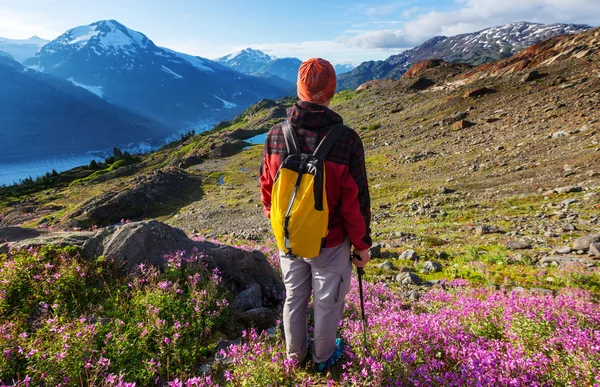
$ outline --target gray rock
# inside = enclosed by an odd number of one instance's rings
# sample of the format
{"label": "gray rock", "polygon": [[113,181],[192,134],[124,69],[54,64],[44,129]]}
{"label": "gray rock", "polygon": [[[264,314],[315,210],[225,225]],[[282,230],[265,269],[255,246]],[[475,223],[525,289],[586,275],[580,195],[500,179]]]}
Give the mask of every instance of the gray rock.
{"label": "gray rock", "polygon": [[575,263],[586,264],[593,263],[591,259],[578,256],[560,255],[554,255],[550,256],[544,257],[539,261],[540,266],[544,266],[552,264],[561,265],[566,265]]}
{"label": "gray rock", "polygon": [[262,307],[262,293],[260,285],[257,284],[259,283],[255,283],[247,289],[238,294],[234,299],[232,303],[232,307],[235,312],[240,314],[248,310]]}
{"label": "gray rock", "polygon": [[140,264],[144,263],[160,267],[165,265],[165,254],[177,251],[186,251],[191,253],[195,250],[205,255],[206,261],[210,270],[218,269],[222,276],[225,285],[232,291],[237,294],[249,288],[256,282],[260,285],[263,296],[274,303],[283,300],[284,285],[263,254],[257,251],[250,252],[224,245],[219,245],[208,242],[199,242],[189,239],[183,231],[154,220],[139,222],[134,222],[118,227],[112,227],[100,231],[84,245],[84,257],[94,258],[101,255],[116,262],[122,266],[127,273],[135,272]]}
{"label": "gray rock", "polygon": [[563,207],[567,207],[572,204],[579,202],[577,199],[569,198],[570,199],[565,199],[565,200],[561,202],[561,204]]}
{"label": "gray rock", "polygon": [[590,248],[590,244],[600,242],[600,234],[593,234],[595,235],[590,235],[579,238],[574,241],[573,245],[573,249],[575,250],[588,251]]}
{"label": "gray rock", "polygon": [[482,226],[477,226],[475,229],[475,233],[476,235],[480,235],[498,233],[502,233],[502,232],[498,227],[490,225],[480,225]]}
{"label": "gray rock", "polygon": [[37,237],[45,231],[41,230],[28,228],[16,227],[4,227],[0,229],[0,239],[10,242],[16,242],[27,239],[31,239]]}
{"label": "gray rock", "polygon": [[212,371],[212,366],[214,362],[215,361],[210,361],[203,364],[199,367],[199,373],[202,375],[210,375]]}
{"label": "gray rock", "polygon": [[439,263],[435,261],[426,261],[423,268],[421,272],[424,273],[438,272],[442,270],[442,265]]}
{"label": "gray rock", "polygon": [[265,330],[271,327],[275,324],[276,319],[278,318],[278,314],[272,310],[264,307],[253,309],[247,311],[243,313],[239,316],[239,321],[247,327],[253,327],[259,330]]}
{"label": "gray rock", "polygon": [[373,258],[377,258],[381,257],[381,248],[382,248],[381,244],[377,243],[375,244],[373,244],[369,250],[370,252],[370,257]]}
{"label": "gray rock", "polygon": [[376,267],[386,270],[390,271],[394,270],[395,271],[396,269],[392,262],[391,262],[387,260],[382,263],[377,265]]}
{"label": "gray rock", "polygon": [[18,227],[6,227],[0,229],[0,241],[7,241],[0,244],[0,253],[4,253],[8,251],[9,244],[14,248],[19,248],[38,247],[52,244],[60,247],[73,246],[81,247],[95,234],[92,232],[87,232],[83,231],[79,232],[71,231],[67,232],[63,231],[54,231],[30,229]]}
{"label": "gray rock", "polygon": [[556,193],[561,194],[577,192],[582,192],[583,190],[583,188],[579,186],[568,186],[564,187],[560,187],[553,190]]}
{"label": "gray rock", "polygon": [[400,270],[401,273],[405,273],[414,272],[412,273],[416,272],[415,268],[413,267],[403,266]]}
{"label": "gray rock", "polygon": [[223,351],[227,351],[231,345],[237,346],[241,344],[241,340],[237,339],[238,340],[224,340],[218,343],[216,347],[215,360],[216,364],[228,365],[232,365],[232,360],[219,352]]}
{"label": "gray rock", "polygon": [[532,247],[531,243],[523,241],[508,241],[506,245],[506,249],[513,250],[520,250],[531,249]]}
{"label": "gray rock", "polygon": [[420,297],[419,293],[415,290],[412,290],[408,292],[409,303],[410,302],[417,302],[420,298]]}
{"label": "gray rock", "polygon": [[399,259],[406,259],[413,260],[418,260],[418,254],[413,250],[406,250],[400,255]]}
{"label": "gray rock", "polygon": [[403,285],[421,285],[423,282],[421,278],[417,275],[413,273],[401,273],[396,277],[396,281],[401,283]]}
{"label": "gray rock", "polygon": [[451,189],[446,187],[441,187],[439,191],[442,194],[450,194],[456,192],[456,190],[455,189]]}
{"label": "gray rock", "polygon": [[592,243],[589,250],[590,254],[596,257],[600,258],[600,243]]}
{"label": "gray rock", "polygon": [[572,252],[572,248],[568,246],[566,246],[556,249],[556,253],[559,254],[570,254]]}
{"label": "gray rock", "polygon": [[541,75],[537,70],[532,70],[526,74],[521,78],[521,82],[530,82],[539,79],[543,77],[542,73]]}
{"label": "gray rock", "polygon": [[437,258],[441,260],[445,260],[449,259],[449,254],[443,251],[441,251],[436,254]]}

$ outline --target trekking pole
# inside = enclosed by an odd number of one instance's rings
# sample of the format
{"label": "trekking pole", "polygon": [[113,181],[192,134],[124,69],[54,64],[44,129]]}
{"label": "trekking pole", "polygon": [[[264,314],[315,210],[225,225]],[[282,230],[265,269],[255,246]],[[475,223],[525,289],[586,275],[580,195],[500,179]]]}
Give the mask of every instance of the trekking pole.
{"label": "trekking pole", "polygon": [[[362,319],[363,335],[363,345],[366,350],[367,348],[367,337],[366,328],[367,324],[365,315],[364,306],[363,287],[362,278],[364,274],[364,268],[357,266],[357,270],[359,285],[360,304],[361,310]],[[361,259],[359,255],[354,254],[353,256],[360,261]]]}

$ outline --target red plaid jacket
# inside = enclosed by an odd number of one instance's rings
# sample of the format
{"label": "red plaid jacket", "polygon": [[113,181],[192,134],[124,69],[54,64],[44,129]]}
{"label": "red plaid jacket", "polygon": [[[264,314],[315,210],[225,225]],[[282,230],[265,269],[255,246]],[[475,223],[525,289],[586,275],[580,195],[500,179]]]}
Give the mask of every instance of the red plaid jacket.
{"label": "red plaid jacket", "polygon": [[[330,229],[324,247],[336,247],[348,236],[356,249],[361,250],[369,248],[372,243],[370,235],[370,199],[364,157],[363,145],[359,136],[354,130],[347,130],[336,144],[325,161],[327,198],[330,214]],[[308,102],[300,102],[288,109],[287,116],[296,133],[302,153],[313,153],[316,148],[325,135],[335,124],[343,123],[341,116],[326,107]],[[274,179],[281,164],[288,155],[281,124],[277,124],[269,130],[265,142],[259,178],[265,215],[270,216],[271,196]]]}

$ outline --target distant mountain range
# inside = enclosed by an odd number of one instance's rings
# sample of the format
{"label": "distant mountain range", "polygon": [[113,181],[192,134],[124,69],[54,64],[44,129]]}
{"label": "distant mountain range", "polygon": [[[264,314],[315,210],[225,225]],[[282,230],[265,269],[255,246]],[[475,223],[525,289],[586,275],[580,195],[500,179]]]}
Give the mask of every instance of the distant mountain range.
{"label": "distant mountain range", "polygon": [[49,42],[36,36],[30,38],[21,40],[19,39],[9,39],[0,37],[0,51],[10,55],[12,58],[21,63],[34,56],[40,49],[42,47]]}
{"label": "distant mountain range", "polygon": [[368,81],[376,79],[399,79],[408,69],[413,64],[424,59],[442,59],[449,62],[460,62],[473,65],[477,65],[509,57],[522,49],[557,35],[577,33],[592,28],[587,25],[563,24],[556,24],[548,25],[525,22],[517,22],[498,27],[489,28],[478,32],[465,34],[449,37],[435,37],[414,48],[390,57],[383,61],[372,61],[364,62],[354,69],[338,77],[338,90],[353,89]]}
{"label": "distant mountain range", "polygon": [[157,46],[144,34],[130,29],[114,20],[107,20],[71,29],[41,48],[35,57],[25,61],[26,65],[41,72],[69,80],[74,84],[87,89],[116,105],[144,115],[175,129],[194,126],[198,121],[215,121],[230,118],[261,98],[278,98],[285,94],[284,90],[259,78],[242,74],[204,58],[184,54]]}
{"label": "distant mountain range", "polygon": [[[259,50],[248,48],[239,52],[216,59],[218,63],[240,72],[251,75],[272,77],[274,76],[289,82],[291,86],[296,84],[297,78],[298,70],[302,62],[300,59],[291,57],[279,58],[267,54]],[[337,75],[350,71],[356,66],[350,63],[341,63],[333,65]]]}
{"label": "distant mountain range", "polygon": [[1,157],[16,157],[23,159],[33,156],[40,156],[64,152],[83,152],[91,150],[98,150],[168,135],[171,131],[164,126],[147,118],[117,107],[88,91],[62,79],[26,68],[16,61],[6,56],[0,56],[0,125],[0,143],[2,147]]}

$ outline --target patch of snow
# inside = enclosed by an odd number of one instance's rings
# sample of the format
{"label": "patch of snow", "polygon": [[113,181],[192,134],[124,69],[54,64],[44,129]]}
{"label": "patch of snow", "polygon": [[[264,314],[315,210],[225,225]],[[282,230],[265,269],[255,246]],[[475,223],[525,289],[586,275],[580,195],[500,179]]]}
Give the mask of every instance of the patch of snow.
{"label": "patch of snow", "polygon": [[82,45],[86,44],[89,40],[95,36],[97,36],[101,32],[96,30],[96,26],[92,26],[88,25],[89,26],[83,26],[77,27],[71,30],[70,33],[71,40],[65,43],[71,45],[76,45],[74,44]]}
{"label": "patch of snow", "polygon": [[202,71],[209,72],[214,72],[213,68],[209,67],[210,61],[203,58],[182,53],[165,48],[160,47],[167,54],[159,54],[156,52],[154,53],[161,56],[168,57],[167,53],[173,55],[179,59],[184,61],[190,64],[196,68]]}
{"label": "patch of snow", "polygon": [[75,81],[73,77],[72,77],[68,79],[73,85],[83,88],[91,92],[101,98],[103,97],[103,88],[100,86],[91,86],[80,83]]}
{"label": "patch of snow", "polygon": [[177,79],[181,79],[184,77],[176,73],[167,67],[163,65],[161,66],[163,71],[168,73],[172,75],[172,76]]}
{"label": "patch of snow", "polygon": [[227,109],[229,109],[237,107],[238,106],[234,103],[224,100],[220,98],[215,95],[212,95],[216,98],[223,102],[223,107]]}
{"label": "patch of snow", "polygon": [[31,70],[40,72],[44,72],[44,67],[39,65],[31,65],[26,67],[30,69]]}

